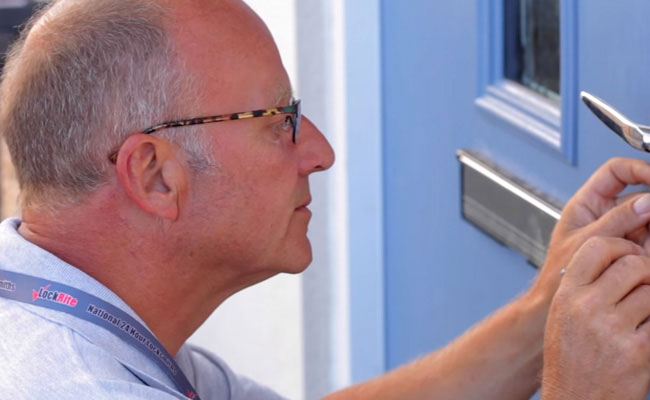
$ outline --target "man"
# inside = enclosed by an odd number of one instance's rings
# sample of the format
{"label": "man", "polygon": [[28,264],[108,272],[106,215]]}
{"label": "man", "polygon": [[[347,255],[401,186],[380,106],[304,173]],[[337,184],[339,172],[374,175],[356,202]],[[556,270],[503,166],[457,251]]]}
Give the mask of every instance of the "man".
{"label": "man", "polygon": [[[306,232],[310,214],[309,174],[328,169],[335,159],[331,147],[312,123],[301,115],[274,43],[261,20],[241,0],[203,0],[170,2],[163,0],[58,0],[33,20],[9,56],[0,91],[0,127],[8,143],[21,186],[22,218],[7,220],[0,225],[0,387],[6,398],[170,399],[183,398],[223,399],[271,399],[280,397],[264,387],[236,375],[218,357],[183,343],[220,303],[235,292],[282,272],[299,273],[312,261]],[[555,232],[546,265],[532,289],[444,349],[383,376],[332,395],[336,398],[524,399],[538,388],[545,348],[543,392],[546,399],[572,398],[583,391],[595,397],[642,398],[650,381],[650,333],[642,323],[649,314],[646,250],[628,239],[644,244],[650,213],[650,195],[617,196],[627,184],[650,183],[650,164],[618,158],[603,166],[569,203]],[[632,296],[634,306],[616,308]]]}

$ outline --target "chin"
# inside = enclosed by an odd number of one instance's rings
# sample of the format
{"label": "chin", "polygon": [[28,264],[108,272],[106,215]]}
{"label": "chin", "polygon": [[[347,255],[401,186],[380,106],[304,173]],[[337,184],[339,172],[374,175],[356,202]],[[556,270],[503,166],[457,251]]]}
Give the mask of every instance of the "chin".
{"label": "chin", "polygon": [[308,256],[300,259],[296,259],[285,265],[284,272],[291,274],[298,274],[304,272],[308,268],[312,261],[312,256],[310,251]]}
{"label": "chin", "polygon": [[304,240],[307,241],[293,251],[287,251],[284,263],[280,267],[281,271],[290,274],[296,274],[304,272],[311,263],[313,259],[311,246],[308,240]]}

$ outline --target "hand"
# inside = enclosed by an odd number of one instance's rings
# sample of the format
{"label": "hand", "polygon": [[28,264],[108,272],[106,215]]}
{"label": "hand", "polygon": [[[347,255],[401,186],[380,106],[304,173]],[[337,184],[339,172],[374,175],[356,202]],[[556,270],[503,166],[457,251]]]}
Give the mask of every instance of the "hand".
{"label": "hand", "polygon": [[574,253],[583,245],[588,238],[596,236],[613,237],[628,237],[642,244],[648,235],[646,226],[650,220],[650,195],[637,202],[643,196],[638,193],[618,197],[627,185],[643,184],[650,185],[650,164],[644,161],[633,159],[615,158],[602,165],[570,200],[563,210],[561,219],[556,226],[552,235],[545,263],[536,282],[527,294],[531,298],[548,306],[559,284],[561,268],[566,267]]}
{"label": "hand", "polygon": [[576,253],[569,264],[551,306],[545,331],[542,400],[579,399],[644,399],[650,386],[650,323],[644,323],[650,315],[650,259],[647,252],[640,246],[626,239],[596,237],[588,240]]}

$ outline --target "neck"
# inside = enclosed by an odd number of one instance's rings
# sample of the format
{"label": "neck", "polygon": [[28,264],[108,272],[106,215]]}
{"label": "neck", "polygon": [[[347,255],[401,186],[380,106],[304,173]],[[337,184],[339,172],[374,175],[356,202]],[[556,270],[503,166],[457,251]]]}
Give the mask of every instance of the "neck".
{"label": "neck", "polygon": [[[189,247],[191,243],[183,243],[180,238],[169,238],[165,241],[141,231],[136,233],[129,227],[116,226],[113,218],[94,218],[82,212],[76,207],[74,213],[68,213],[65,219],[43,215],[25,210],[19,232],[24,238],[83,271],[110,289],[129,305],[149,327],[170,354],[175,355],[180,347],[223,301],[236,292],[269,276],[241,277],[236,268],[197,265],[182,255],[189,253],[178,249]],[[152,243],[165,243],[167,248],[156,248]],[[162,229],[158,229],[155,235],[159,236]]]}

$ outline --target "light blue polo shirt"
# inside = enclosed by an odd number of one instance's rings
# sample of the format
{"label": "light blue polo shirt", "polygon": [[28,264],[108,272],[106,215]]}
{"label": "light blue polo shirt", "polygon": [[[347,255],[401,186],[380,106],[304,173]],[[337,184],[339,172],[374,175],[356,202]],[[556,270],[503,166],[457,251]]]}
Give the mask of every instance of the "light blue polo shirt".
{"label": "light blue polo shirt", "polygon": [[[15,399],[156,399],[167,400],[187,398],[176,391],[174,384],[156,364],[133,347],[105,329],[66,313],[0,298],[0,398]],[[85,273],[24,239],[17,231],[20,219],[7,219],[0,224],[0,269],[34,276],[68,285],[89,293],[121,309],[146,326],[134,311],[113,292]],[[275,392],[244,377],[234,374],[222,360],[201,348],[186,344],[177,353],[175,360],[202,400],[223,399],[282,399]],[[159,388],[147,386],[143,381],[158,383]]]}

